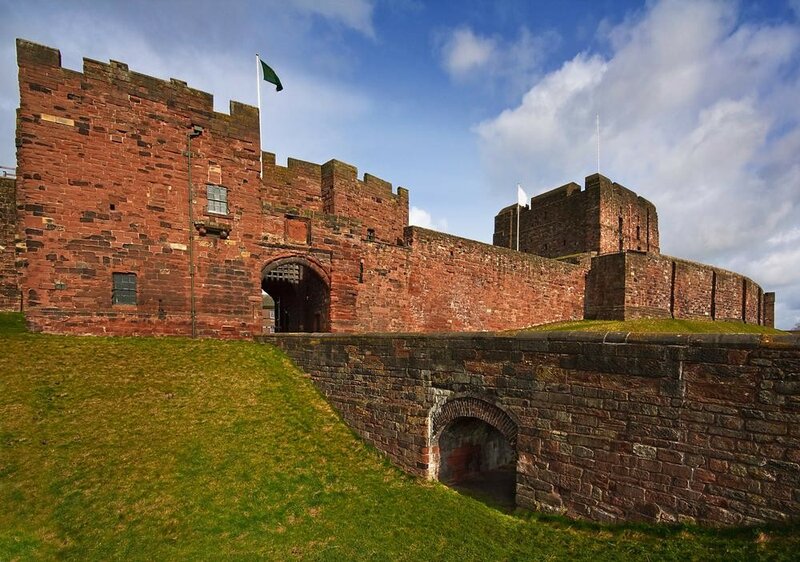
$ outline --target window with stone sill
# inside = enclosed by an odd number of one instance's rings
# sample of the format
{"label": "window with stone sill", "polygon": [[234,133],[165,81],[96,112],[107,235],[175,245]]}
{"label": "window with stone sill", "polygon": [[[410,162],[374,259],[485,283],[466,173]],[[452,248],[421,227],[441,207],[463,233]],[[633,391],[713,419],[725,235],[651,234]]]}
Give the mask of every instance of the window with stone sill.
{"label": "window with stone sill", "polygon": [[137,286],[136,274],[132,273],[113,273],[112,298],[112,304],[119,305],[137,305],[137,297],[136,290]]}
{"label": "window with stone sill", "polygon": [[224,215],[228,215],[228,209],[227,188],[221,186],[208,184],[207,187],[208,212],[213,214]]}

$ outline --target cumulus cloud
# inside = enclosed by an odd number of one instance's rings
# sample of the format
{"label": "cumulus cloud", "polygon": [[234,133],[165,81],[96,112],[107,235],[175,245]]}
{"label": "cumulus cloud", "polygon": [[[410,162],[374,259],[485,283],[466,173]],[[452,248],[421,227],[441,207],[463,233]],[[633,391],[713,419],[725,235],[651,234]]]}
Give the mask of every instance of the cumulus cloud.
{"label": "cumulus cloud", "polygon": [[[371,3],[366,1],[315,3],[293,0],[287,10],[277,10],[278,2],[243,5],[235,3],[221,13],[213,2],[196,0],[186,17],[195,19],[174,32],[170,26],[186,7],[178,3],[159,6],[163,18],[153,20],[142,8],[78,2],[66,8],[44,9],[36,3],[15,4],[9,11],[6,19],[16,35],[59,49],[64,67],[82,71],[82,57],[105,61],[112,59],[127,63],[131,70],[165,79],[172,76],[187,81],[190,86],[213,94],[215,110],[227,113],[230,99],[257,105],[253,54],[273,46],[265,56],[281,77],[287,92],[277,95],[267,89],[262,92],[263,146],[265,150],[280,151],[279,162],[285,161],[286,155],[314,161],[329,160],[331,146],[346,148],[349,139],[341,124],[361,118],[374,107],[371,101],[353,82],[344,80],[335,72],[319,72],[317,67],[336,68],[338,63],[332,60],[334,49],[311,30],[311,20],[316,17],[348,25],[365,33],[371,28]],[[16,108],[18,104],[17,82],[14,78],[0,83],[0,145],[0,165],[13,166],[15,161],[14,137]],[[0,44],[0,71],[7,76],[17,76],[14,39],[6,37]],[[204,28],[212,16],[216,26],[202,42],[191,36],[194,29]],[[311,52],[325,52],[328,57],[317,66],[308,64]],[[230,42],[228,33],[243,26],[241,42]],[[304,63],[290,63],[290,56],[302,58]],[[264,33],[271,39],[267,43],[256,31]],[[242,10],[251,14],[249,19],[243,18]],[[169,32],[159,27],[167,25]]]}
{"label": "cumulus cloud", "polygon": [[582,177],[596,170],[595,114],[601,115],[601,172],[652,200],[658,208],[663,252],[738,269],[764,284],[766,290],[778,289],[778,319],[786,326],[800,314],[800,256],[794,231],[800,211],[800,111],[795,100],[800,98],[800,28],[797,23],[757,24],[740,22],[735,4],[712,1],[665,0],[649,5],[647,10],[608,30],[608,55],[584,51],[541,79],[522,97],[521,103],[475,126],[490,183],[499,189],[521,179],[528,189],[545,190]]}
{"label": "cumulus cloud", "polygon": [[366,0],[291,0],[290,4],[304,12],[314,14],[337,21],[369,37],[375,38],[375,34],[372,19],[374,7],[373,2]]}
{"label": "cumulus cloud", "polygon": [[462,27],[452,31],[442,47],[442,61],[445,68],[451,76],[458,78],[466,76],[467,74],[483,67],[492,59],[496,46],[494,39],[477,36],[469,27]]}
{"label": "cumulus cloud", "polygon": [[429,212],[415,206],[411,206],[409,213],[409,224],[420,227],[442,231],[446,231],[447,227],[447,220],[445,219],[434,220]]}
{"label": "cumulus cloud", "polygon": [[485,81],[486,77],[499,78],[511,83],[512,88],[517,92],[523,85],[526,89],[530,84],[531,77],[535,75],[548,49],[559,42],[560,38],[555,32],[545,32],[539,35],[534,35],[525,27],[521,27],[517,37],[511,39],[477,34],[469,27],[461,26],[439,37],[438,46],[442,65],[451,78],[460,81]]}

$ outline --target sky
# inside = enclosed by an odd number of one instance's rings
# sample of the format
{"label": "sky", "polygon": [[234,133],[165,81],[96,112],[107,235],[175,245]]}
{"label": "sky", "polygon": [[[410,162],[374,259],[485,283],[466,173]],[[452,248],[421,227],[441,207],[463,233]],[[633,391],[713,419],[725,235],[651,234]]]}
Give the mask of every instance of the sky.
{"label": "sky", "polygon": [[20,37],[60,49],[63,67],[82,70],[82,58],[124,61],[134,71],[163,78],[175,77],[214,95],[215,110],[227,112],[230,99],[256,105],[256,52],[278,73],[285,90],[262,89],[262,146],[284,164],[289,157],[320,163],[335,158],[411,191],[411,223],[490,243],[495,213],[516,201],[517,183],[531,196],[597,172],[596,115],[600,115],[600,172],[653,202],[658,209],[662,252],[748,274],[767,291],[777,292],[776,326],[787,329],[800,322],[800,0],[727,1],[703,0],[424,1],[420,0],[80,1],[0,0],[0,165],[15,166],[15,110],[19,102],[14,38]]}

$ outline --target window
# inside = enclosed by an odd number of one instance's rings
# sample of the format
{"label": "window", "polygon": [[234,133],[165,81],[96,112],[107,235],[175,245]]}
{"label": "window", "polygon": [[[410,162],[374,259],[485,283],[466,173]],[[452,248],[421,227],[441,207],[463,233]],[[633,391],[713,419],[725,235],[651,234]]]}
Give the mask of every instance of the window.
{"label": "window", "polygon": [[375,230],[373,229],[367,229],[367,241],[375,241]]}
{"label": "window", "polygon": [[227,192],[227,188],[221,186],[211,185],[207,185],[208,213],[227,215],[228,213]]}
{"label": "window", "polygon": [[136,275],[132,273],[113,273],[112,304],[137,305],[136,290]]}

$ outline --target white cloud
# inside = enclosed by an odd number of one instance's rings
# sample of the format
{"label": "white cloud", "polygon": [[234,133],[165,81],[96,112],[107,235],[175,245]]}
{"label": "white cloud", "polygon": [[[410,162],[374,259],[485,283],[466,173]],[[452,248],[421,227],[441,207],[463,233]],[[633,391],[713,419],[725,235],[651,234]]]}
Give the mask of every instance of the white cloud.
{"label": "white cloud", "polygon": [[372,19],[374,7],[373,2],[369,0],[291,0],[291,4],[301,11],[317,15],[337,21],[374,39],[375,34]]}
{"label": "white cloud", "polygon": [[[64,67],[82,71],[82,57],[105,61],[112,59],[126,63],[132,71],[164,79],[175,77],[187,82],[190,87],[213,93],[216,111],[228,112],[230,100],[257,105],[253,55],[256,50],[239,43],[220,47],[210,42],[187,41],[177,35],[166,40],[147,26],[138,25],[123,13],[93,13],[92,9],[74,9],[42,12],[33,17],[20,6],[10,13],[10,25],[17,35],[59,49]],[[279,74],[285,87],[281,94],[262,88],[263,112],[263,149],[279,153],[278,162],[285,162],[287,156],[321,162],[342,154],[331,154],[331,145],[345,150],[349,141],[343,123],[358,120],[374,108],[370,98],[357,89],[356,83],[321,73],[298,62],[288,62],[288,55],[280,56],[273,50],[270,62]],[[13,166],[15,159],[14,142],[14,109],[18,104],[18,87],[15,79],[0,82],[0,108],[12,108],[0,114],[0,165]],[[280,16],[307,35],[304,40],[286,31],[275,21],[270,21],[272,42],[279,43],[284,39],[302,43],[312,42],[311,32],[293,19],[299,16],[282,12]],[[17,76],[14,39],[0,41],[0,69],[6,76]],[[238,17],[227,13],[219,15],[220,26],[230,26],[234,20],[222,22],[225,17]],[[263,40],[255,38],[252,47],[264,48]],[[351,4],[343,3],[339,8],[344,14]],[[174,10],[179,7],[168,5],[164,10]],[[328,9],[323,2],[319,10]]]}
{"label": "white cloud", "polygon": [[443,64],[450,75],[456,78],[461,78],[474,71],[484,66],[492,59],[496,46],[495,42],[492,38],[478,37],[469,27],[462,27],[452,31],[442,47]]}
{"label": "white cloud", "polygon": [[488,180],[498,189],[521,180],[528,189],[546,190],[596,171],[595,113],[601,114],[601,172],[653,201],[659,210],[662,251],[736,269],[763,283],[766,291],[780,286],[779,300],[783,326],[800,310],[800,260],[792,242],[800,209],[800,165],[796,156],[800,150],[800,109],[794,100],[800,99],[797,62],[800,55],[800,27],[796,24],[741,24],[734,4],[711,1],[667,0],[648,5],[648,10],[609,30],[609,56],[584,52],[542,78],[525,94],[519,104],[476,126]]}
{"label": "white cloud", "polygon": [[409,210],[409,224],[420,227],[442,231],[446,231],[447,227],[447,220],[445,219],[434,220],[429,212],[423,209],[413,206]]}
{"label": "white cloud", "polygon": [[515,92],[527,89],[530,85],[531,78],[535,75],[548,49],[560,41],[560,37],[554,32],[545,32],[539,35],[533,35],[525,26],[521,27],[516,38],[508,39],[497,36],[486,36],[477,34],[469,27],[463,26],[452,30],[439,39],[439,52],[443,67],[454,80],[465,81],[485,82],[487,76],[507,80]]}

